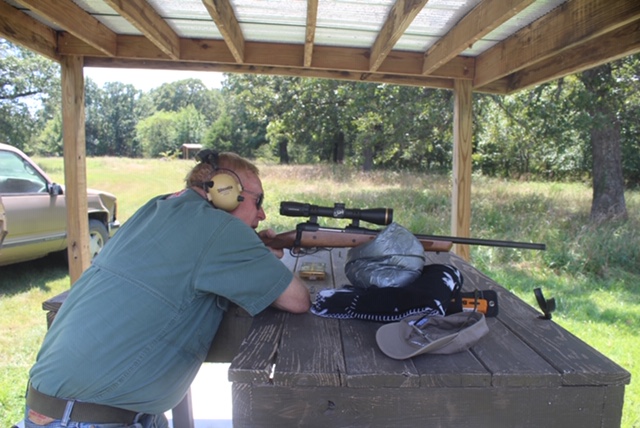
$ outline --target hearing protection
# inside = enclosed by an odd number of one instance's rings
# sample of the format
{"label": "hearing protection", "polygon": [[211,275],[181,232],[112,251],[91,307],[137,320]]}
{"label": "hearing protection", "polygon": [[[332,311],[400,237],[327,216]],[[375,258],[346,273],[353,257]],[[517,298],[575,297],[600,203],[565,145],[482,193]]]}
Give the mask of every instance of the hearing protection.
{"label": "hearing protection", "polygon": [[214,171],[214,175],[211,181],[203,183],[203,188],[207,194],[207,198],[215,207],[228,212],[235,210],[244,199],[242,195],[243,187],[240,178],[233,170],[218,167],[218,153],[208,149],[204,149],[197,153],[196,158],[200,163],[207,163],[213,167]]}

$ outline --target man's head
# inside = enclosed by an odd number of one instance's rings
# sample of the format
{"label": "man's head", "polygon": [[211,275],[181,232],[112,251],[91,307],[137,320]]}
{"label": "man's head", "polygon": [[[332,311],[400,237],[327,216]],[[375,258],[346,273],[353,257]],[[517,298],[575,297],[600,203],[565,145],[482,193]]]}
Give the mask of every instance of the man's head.
{"label": "man's head", "polygon": [[212,184],[216,182],[216,176],[219,183],[233,185],[240,184],[232,193],[234,198],[239,195],[237,205],[234,209],[235,203],[231,204],[231,208],[225,209],[254,229],[258,226],[259,222],[265,219],[266,215],[262,207],[263,190],[258,168],[248,160],[233,153],[224,152],[217,155],[214,162],[207,161],[206,157],[191,170],[186,179],[186,185],[206,197]]}

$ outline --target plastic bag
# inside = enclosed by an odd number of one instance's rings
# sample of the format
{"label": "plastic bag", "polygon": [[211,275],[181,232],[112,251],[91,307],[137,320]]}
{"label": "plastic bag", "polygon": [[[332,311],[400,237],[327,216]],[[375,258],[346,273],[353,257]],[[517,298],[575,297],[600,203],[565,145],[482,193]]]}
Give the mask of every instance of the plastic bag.
{"label": "plastic bag", "polygon": [[353,286],[362,288],[377,287],[400,287],[412,283],[420,274],[426,261],[423,247],[419,240],[405,228],[394,222],[381,231],[374,240],[353,248],[348,251],[345,269],[345,274]]}

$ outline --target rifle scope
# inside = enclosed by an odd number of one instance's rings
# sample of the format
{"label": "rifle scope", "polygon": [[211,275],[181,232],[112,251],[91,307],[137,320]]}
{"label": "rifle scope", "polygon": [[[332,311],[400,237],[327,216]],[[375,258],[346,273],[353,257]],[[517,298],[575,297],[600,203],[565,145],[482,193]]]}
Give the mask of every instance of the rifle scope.
{"label": "rifle scope", "polygon": [[393,209],[389,208],[357,209],[346,209],[344,204],[336,203],[334,207],[322,207],[305,203],[293,202],[286,202],[281,202],[280,209],[280,214],[285,216],[300,217],[314,217],[319,216],[337,218],[343,218],[352,219],[356,221],[361,220],[380,225],[387,225],[393,222]]}

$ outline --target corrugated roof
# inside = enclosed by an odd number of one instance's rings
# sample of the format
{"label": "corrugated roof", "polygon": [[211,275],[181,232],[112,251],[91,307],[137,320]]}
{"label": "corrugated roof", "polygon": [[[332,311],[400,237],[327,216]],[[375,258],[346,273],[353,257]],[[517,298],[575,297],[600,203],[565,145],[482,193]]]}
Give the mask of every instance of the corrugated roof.
{"label": "corrugated roof", "polygon": [[0,35],[55,59],[63,55],[82,55],[87,66],[142,67],[188,69],[277,74],[365,80],[449,88],[456,79],[473,80],[474,90],[507,93],[640,51],[637,25],[640,15],[640,2],[633,0],[146,0],[57,0],[49,2],[38,0],[0,0]]}

